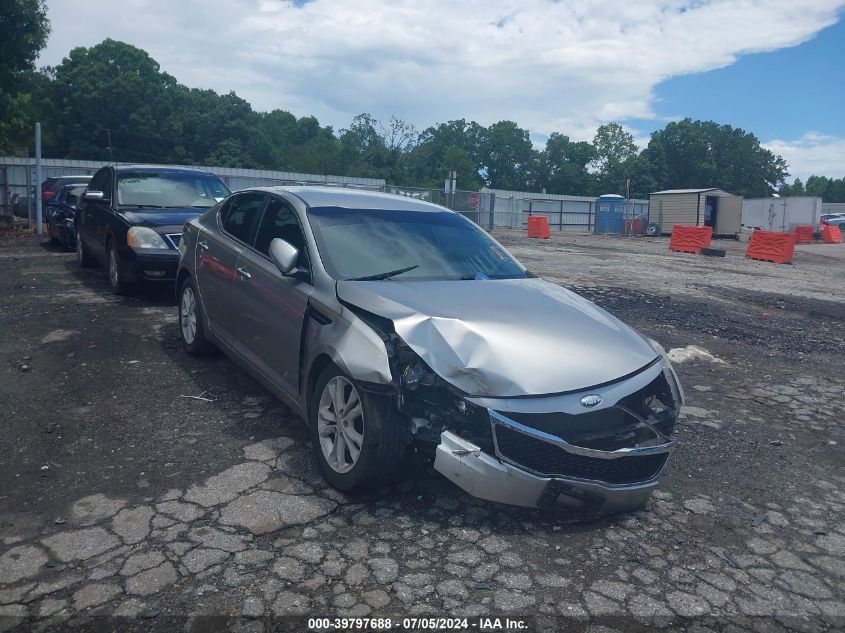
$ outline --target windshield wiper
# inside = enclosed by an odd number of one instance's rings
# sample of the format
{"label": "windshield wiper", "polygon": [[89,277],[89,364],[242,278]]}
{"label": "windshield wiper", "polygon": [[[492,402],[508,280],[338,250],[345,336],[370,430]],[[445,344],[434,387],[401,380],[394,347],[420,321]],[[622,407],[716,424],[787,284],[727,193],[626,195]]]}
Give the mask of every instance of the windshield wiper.
{"label": "windshield wiper", "polygon": [[418,268],[418,265],[412,265],[412,266],[377,274],[348,279],[350,281],[360,281],[383,280],[409,271]]}

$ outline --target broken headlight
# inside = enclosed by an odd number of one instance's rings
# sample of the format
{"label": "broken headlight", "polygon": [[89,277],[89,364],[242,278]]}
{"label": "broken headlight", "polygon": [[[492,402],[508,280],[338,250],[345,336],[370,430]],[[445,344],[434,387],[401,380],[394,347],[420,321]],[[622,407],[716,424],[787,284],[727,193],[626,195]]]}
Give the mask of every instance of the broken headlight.
{"label": "broken headlight", "polygon": [[653,349],[661,355],[663,360],[664,370],[668,384],[672,390],[672,394],[678,404],[678,408],[684,404],[685,400],[685,395],[682,386],[675,370],[665,350],[660,343],[650,338],[645,337]]}
{"label": "broken headlight", "polygon": [[488,410],[466,400],[464,394],[435,374],[423,359],[397,336],[393,341],[391,357],[394,378],[399,389],[399,409],[413,420],[417,437],[423,440],[425,435],[434,442],[439,442],[439,435],[447,429],[482,446],[492,445]]}

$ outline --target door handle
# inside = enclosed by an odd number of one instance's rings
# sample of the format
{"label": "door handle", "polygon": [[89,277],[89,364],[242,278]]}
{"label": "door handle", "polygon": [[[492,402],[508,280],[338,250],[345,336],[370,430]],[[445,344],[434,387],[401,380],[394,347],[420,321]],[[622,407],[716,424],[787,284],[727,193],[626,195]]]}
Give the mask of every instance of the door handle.
{"label": "door handle", "polygon": [[244,267],[239,267],[238,266],[237,271],[242,279],[251,279],[252,276],[250,272]]}
{"label": "door handle", "polygon": [[199,241],[198,240],[197,245],[201,250],[206,251],[209,249],[208,243],[203,241]]}

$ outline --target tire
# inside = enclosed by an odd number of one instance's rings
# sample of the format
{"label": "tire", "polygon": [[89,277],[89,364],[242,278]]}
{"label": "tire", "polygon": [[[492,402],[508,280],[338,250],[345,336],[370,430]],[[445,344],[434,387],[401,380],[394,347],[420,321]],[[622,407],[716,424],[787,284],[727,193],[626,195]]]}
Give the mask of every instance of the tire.
{"label": "tire", "polygon": [[[329,365],[318,377],[309,408],[309,431],[317,462],[323,477],[334,487],[343,491],[368,488],[383,483],[393,475],[404,458],[409,438],[409,425],[407,419],[399,413],[390,397],[371,394],[359,389],[354,381],[333,365]],[[335,403],[340,400],[342,406],[348,406],[354,402],[354,393],[360,406],[352,405],[352,410],[359,409],[361,414],[347,418],[341,447],[338,451],[338,422]],[[349,446],[359,446],[357,458]],[[338,459],[339,451],[343,455]]]}
{"label": "tire", "polygon": [[659,236],[660,232],[660,226],[655,223],[650,223],[646,228],[646,235],[650,237],[655,237]]}
{"label": "tire", "polygon": [[178,316],[178,326],[179,336],[184,350],[191,355],[208,355],[214,351],[215,347],[205,336],[202,310],[198,300],[198,295],[195,284],[189,276],[182,283],[179,291]]}
{"label": "tire", "polygon": [[78,228],[77,228],[75,240],[76,246],[76,252],[77,260],[81,268],[91,268],[96,265],[96,261],[90,254],[82,241]]}
{"label": "tire", "polygon": [[113,240],[109,244],[108,249],[107,266],[109,285],[113,293],[119,295],[128,295],[132,287],[129,283],[125,281],[125,275],[123,269],[124,265]]}
{"label": "tire", "polygon": [[49,243],[51,247],[56,248],[62,245],[62,241],[57,237],[53,233],[53,225],[49,222],[47,222],[47,238]]}

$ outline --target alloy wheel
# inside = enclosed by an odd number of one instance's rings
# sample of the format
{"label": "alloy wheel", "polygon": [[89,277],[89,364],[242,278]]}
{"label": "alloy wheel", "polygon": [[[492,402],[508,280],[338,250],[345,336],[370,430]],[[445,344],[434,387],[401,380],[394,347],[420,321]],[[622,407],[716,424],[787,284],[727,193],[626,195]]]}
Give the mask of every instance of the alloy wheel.
{"label": "alloy wheel", "polygon": [[358,462],[363,444],[364,419],[361,401],[355,386],[344,376],[335,376],[325,385],[320,398],[317,419],[317,428],[320,446],[327,463],[335,472],[345,473],[351,470]]}
{"label": "alloy wheel", "polygon": [[191,345],[195,339],[197,328],[197,324],[196,301],[193,289],[190,285],[186,285],[181,295],[180,322],[182,337],[186,344]]}

